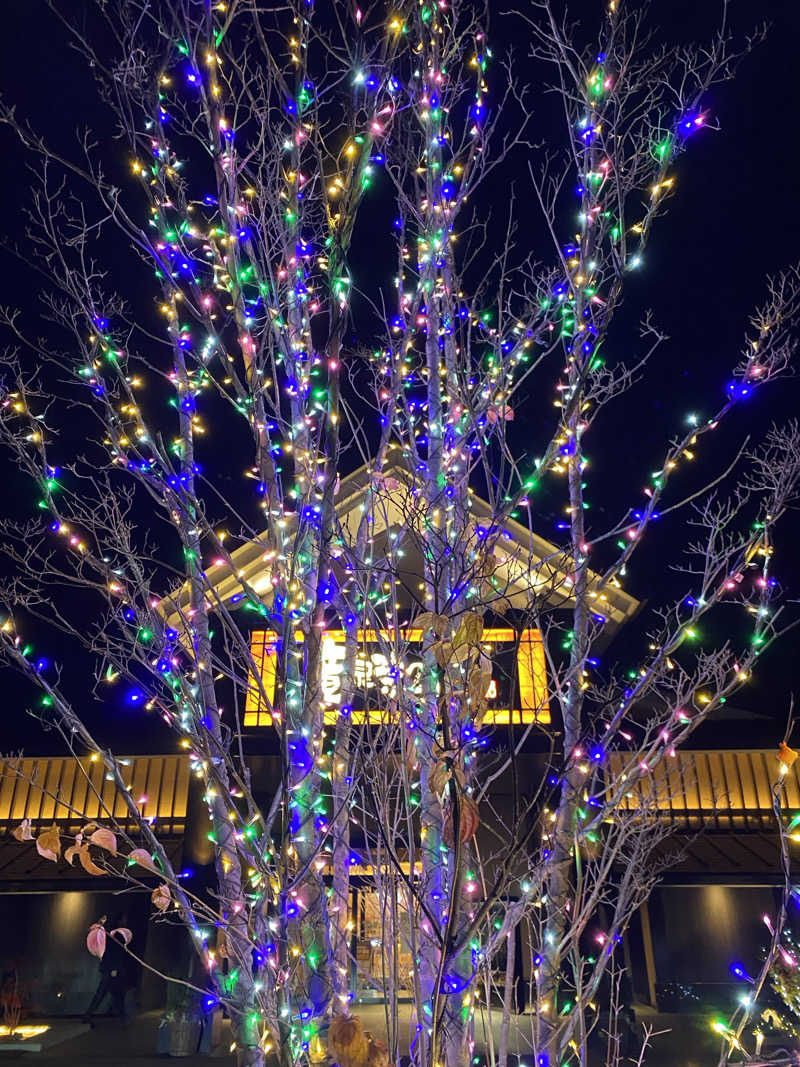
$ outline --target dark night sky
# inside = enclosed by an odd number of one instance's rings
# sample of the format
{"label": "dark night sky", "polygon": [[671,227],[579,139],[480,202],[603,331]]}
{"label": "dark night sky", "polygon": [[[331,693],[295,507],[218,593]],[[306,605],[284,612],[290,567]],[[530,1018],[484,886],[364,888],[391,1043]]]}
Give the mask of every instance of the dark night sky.
{"label": "dark night sky", "polygon": [[[636,320],[647,307],[670,338],[643,382],[607,416],[602,448],[590,440],[588,449],[600,494],[611,494],[608,519],[636,500],[635,494],[687,411],[709,414],[720,402],[730,368],[736,363],[749,311],[763,298],[765,276],[793,262],[800,248],[800,224],[796,117],[800,110],[796,57],[800,33],[800,4],[770,0],[760,4],[731,0],[731,23],[745,33],[759,17],[773,22],[767,41],[743,62],[736,81],[714,89],[706,103],[723,129],[698,135],[676,167],[677,193],[647,252],[644,268],[631,284],[626,308],[610,346],[635,340]],[[127,164],[125,147],[108,140],[109,120],[96,101],[91,78],[67,44],[64,32],[41,0],[28,0],[3,13],[4,30],[0,40],[0,92],[33,126],[62,150],[71,151],[76,127],[89,126],[104,140],[104,157],[113,166]],[[761,433],[772,418],[783,419],[798,411],[800,381],[760,393],[752,406],[739,416],[735,435],[722,439],[705,452],[708,462],[722,467],[732,445],[744,432]],[[766,655],[760,675],[741,702],[781,718],[794,680],[795,642],[791,639]],[[19,241],[24,231],[20,211],[29,194],[30,175],[16,142],[6,130],[0,130],[3,167],[0,176],[5,211],[0,219],[0,236]],[[30,752],[48,750],[22,712],[29,702],[29,692],[10,678],[4,682],[0,717],[0,751],[25,743]],[[677,532],[665,524],[632,576],[629,591],[652,602],[683,585],[657,565]],[[652,7],[654,18],[665,20],[665,33],[679,38],[708,31],[720,6],[710,0],[671,0]],[[99,727],[104,739],[118,739],[120,751],[142,747],[141,726],[130,712],[95,704],[86,684],[87,717]],[[35,322],[38,278],[7,257],[2,302],[20,308]],[[779,573],[795,598],[800,598],[800,568],[795,557],[800,524],[792,519],[781,539]],[[9,506],[27,508],[27,488],[6,472]],[[539,533],[553,537],[553,516],[543,515]],[[71,678],[78,694],[83,663],[71,665]],[[160,737],[155,723],[152,741],[174,749],[172,737]],[[501,41],[509,28],[498,15],[494,39]],[[601,5],[582,0],[575,12],[600,11]],[[630,478],[624,495],[614,499],[613,488]]]}

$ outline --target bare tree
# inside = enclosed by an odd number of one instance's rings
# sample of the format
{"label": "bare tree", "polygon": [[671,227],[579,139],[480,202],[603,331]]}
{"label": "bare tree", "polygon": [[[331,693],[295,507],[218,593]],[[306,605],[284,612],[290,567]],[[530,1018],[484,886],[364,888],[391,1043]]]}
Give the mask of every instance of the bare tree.
{"label": "bare tree", "polygon": [[[545,1067],[585,1061],[597,990],[619,967],[613,949],[657,879],[664,837],[653,773],[750,675],[760,654],[786,627],[771,566],[773,529],[797,497],[800,439],[796,426],[775,427],[760,447],[745,443],[728,468],[682,484],[681,471],[711,433],[790,367],[800,279],[793,269],[771,282],[718,411],[665,443],[641,507],[604,525],[587,514],[588,440],[614,432],[613,405],[645,374],[662,336],[648,317],[627,356],[608,361],[601,351],[627,286],[670,199],[674,161],[702,125],[708,87],[731,76],[739,54],[724,23],[712,41],[686,48],[662,45],[644,10],[613,0],[591,28],[574,26],[551,0],[534,0],[516,19],[531,40],[530,76],[548,78],[564,113],[561,142],[539,145],[522,76],[491,54],[483,5],[467,0],[341,4],[121,0],[96,3],[86,27],[56,0],[49,6],[93,71],[131,169],[123,187],[98,135],[84,135],[79,156],[63,157],[6,105],[1,115],[37,161],[28,240],[42,274],[40,334],[6,309],[2,441],[41,494],[35,520],[2,527],[13,575],[4,585],[3,656],[42,690],[41,720],[59,729],[70,752],[99,755],[142,835],[134,841],[109,819],[74,839],[67,859],[150,886],[156,910],[186,925],[213,977],[226,957],[237,980],[217,983],[233,1019],[240,1064],[256,1067],[270,1050],[287,1066],[333,1056],[343,1067],[397,1061],[407,1035],[413,1064],[465,1067],[479,1041],[505,1067],[513,1036]],[[127,682],[129,702],[155,710],[174,730],[205,785],[216,864],[216,894],[195,896],[180,879],[129,789],[122,763],[92,732],[23,636],[37,619],[66,633],[103,679]],[[649,609],[644,655],[632,677],[597,661],[651,522],[669,514],[684,537],[685,596]],[[351,1009],[350,887],[354,869],[375,893],[382,966],[364,976],[386,999],[386,1034],[369,1036]],[[517,722],[490,705],[492,630],[510,630],[519,656],[542,656],[537,700]],[[255,798],[243,736],[246,704],[270,714],[281,756],[281,776],[268,807]],[[520,174],[553,242],[536,249],[520,194],[498,207],[491,192]],[[513,982],[517,930],[533,960],[530,1015],[517,1016]],[[563,513],[561,544],[542,539],[536,494],[546,491]],[[732,618],[729,640],[712,649],[693,644],[698,626],[718,616]],[[520,781],[523,749],[533,736],[544,746],[535,781]],[[555,407],[525,433],[517,426],[551,388]],[[399,992],[413,997],[411,1034],[401,1034]],[[524,707],[515,667],[508,668],[509,709]],[[62,842],[56,827],[36,842],[57,860]],[[498,960],[504,958],[499,1010],[492,1007]],[[577,226],[563,197],[578,182]],[[585,938],[601,917],[605,928],[589,952]],[[510,806],[497,800],[499,781],[509,782]],[[249,635],[267,630],[260,659]],[[607,1062],[621,1058],[611,1036]]]}

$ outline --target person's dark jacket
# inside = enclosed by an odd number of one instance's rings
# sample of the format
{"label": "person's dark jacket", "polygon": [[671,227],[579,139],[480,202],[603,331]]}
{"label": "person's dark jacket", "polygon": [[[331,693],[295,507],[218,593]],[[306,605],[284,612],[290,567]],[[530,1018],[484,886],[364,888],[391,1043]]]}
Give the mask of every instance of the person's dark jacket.
{"label": "person's dark jacket", "polygon": [[104,953],[100,961],[100,973],[123,983],[126,974],[128,961],[123,945],[112,936],[108,936]]}

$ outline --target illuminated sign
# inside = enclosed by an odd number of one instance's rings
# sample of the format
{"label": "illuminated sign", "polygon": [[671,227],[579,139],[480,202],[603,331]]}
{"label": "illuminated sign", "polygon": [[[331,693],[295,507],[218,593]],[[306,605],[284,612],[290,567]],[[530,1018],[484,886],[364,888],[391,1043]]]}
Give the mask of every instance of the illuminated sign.
{"label": "illuminated sign", "polygon": [[[519,633],[509,628],[492,628],[484,631],[481,646],[492,660],[494,671],[486,696],[489,704],[483,723],[549,723],[550,719],[543,643],[538,629],[525,629]],[[353,721],[380,723],[390,714],[386,705],[396,694],[399,681],[406,693],[418,693],[423,667],[420,654],[422,631],[410,629],[402,632],[405,653],[400,663],[389,646],[392,637],[389,631],[358,631],[359,648],[354,669]],[[261,676],[261,687],[251,681],[246,697],[244,726],[268,726],[273,721],[261,688],[270,702],[274,699],[276,672],[276,635],[270,631],[256,631],[251,636],[251,654]],[[323,637],[321,683],[326,723],[336,722],[342,700],[342,676],[345,653],[345,635],[343,631],[327,631]]]}

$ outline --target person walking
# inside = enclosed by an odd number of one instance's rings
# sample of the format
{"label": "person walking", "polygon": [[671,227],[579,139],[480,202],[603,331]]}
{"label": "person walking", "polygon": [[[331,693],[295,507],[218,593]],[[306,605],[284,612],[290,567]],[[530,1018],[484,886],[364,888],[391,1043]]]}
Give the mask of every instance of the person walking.
{"label": "person walking", "polygon": [[128,961],[125,949],[126,939],[122,930],[114,929],[105,941],[105,949],[100,959],[99,969],[100,975],[97,988],[86,1012],[83,1017],[83,1022],[91,1025],[92,1016],[96,1013],[106,998],[110,996],[112,1013],[127,1022],[125,999],[127,987],[127,969]]}

